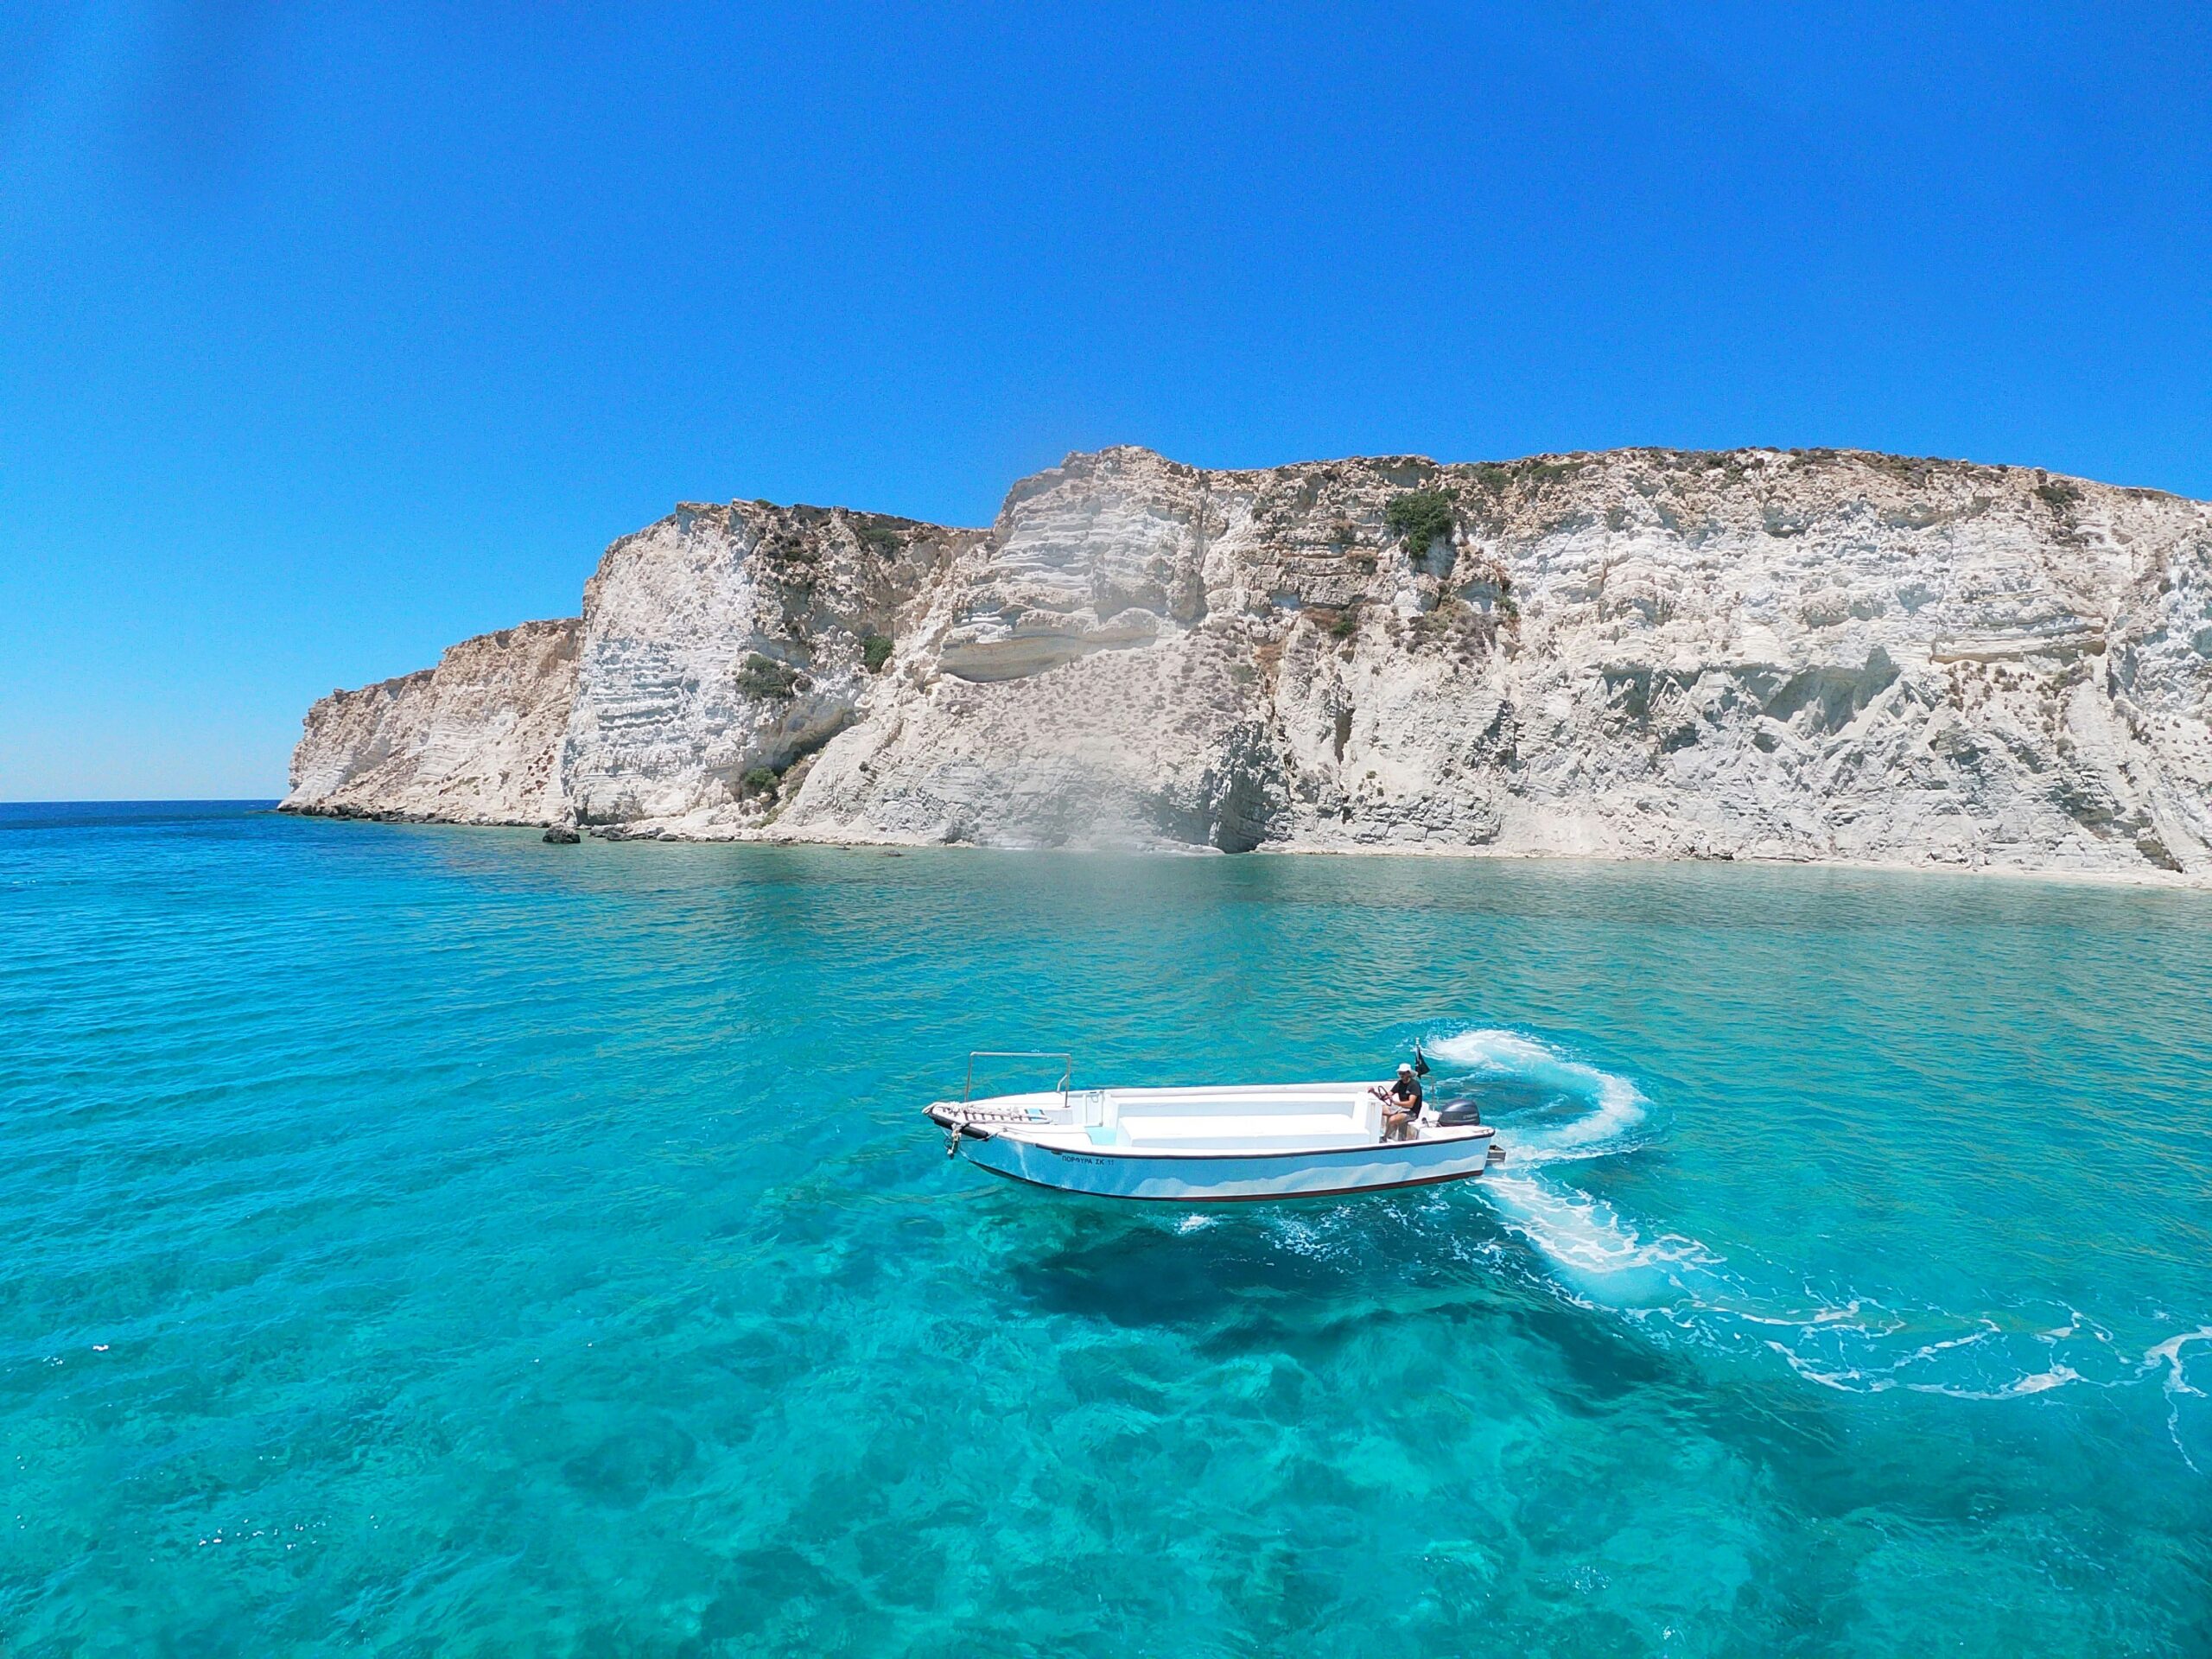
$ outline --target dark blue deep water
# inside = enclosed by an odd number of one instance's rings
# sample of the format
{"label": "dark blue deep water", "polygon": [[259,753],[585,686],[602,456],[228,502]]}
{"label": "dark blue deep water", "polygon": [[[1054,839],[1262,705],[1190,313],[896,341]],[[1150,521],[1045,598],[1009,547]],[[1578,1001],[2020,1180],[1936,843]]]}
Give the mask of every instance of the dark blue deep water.
{"label": "dark blue deep water", "polygon": [[[0,1649],[10,1655],[2207,1654],[2212,1640],[2212,894],[1831,871],[1374,859],[1179,859],[541,843],[531,834],[290,821],[240,807],[0,808]],[[1421,1038],[1446,1091],[1484,1094],[1513,1160],[1482,1181],[1411,1195],[1204,1215],[1060,1200],[949,1161],[916,1109],[959,1087],[969,1048],[1073,1048],[1078,1084],[1293,1079],[1381,1071]]]}

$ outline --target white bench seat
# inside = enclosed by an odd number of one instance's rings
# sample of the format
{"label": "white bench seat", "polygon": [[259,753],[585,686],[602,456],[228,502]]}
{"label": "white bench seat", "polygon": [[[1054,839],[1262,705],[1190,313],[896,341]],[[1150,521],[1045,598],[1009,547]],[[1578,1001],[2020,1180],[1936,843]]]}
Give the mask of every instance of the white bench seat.
{"label": "white bench seat", "polygon": [[1274,1116],[1249,1115],[1122,1114],[1119,1126],[1131,1145],[1171,1145],[1187,1148],[1234,1147],[1259,1144],[1325,1147],[1367,1144],[1376,1140],[1375,1132],[1353,1116],[1343,1114],[1304,1113]]}

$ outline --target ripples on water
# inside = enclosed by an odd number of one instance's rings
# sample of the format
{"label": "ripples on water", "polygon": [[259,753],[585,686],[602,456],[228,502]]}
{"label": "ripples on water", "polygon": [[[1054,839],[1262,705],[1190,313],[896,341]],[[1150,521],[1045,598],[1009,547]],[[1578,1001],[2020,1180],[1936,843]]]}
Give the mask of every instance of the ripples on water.
{"label": "ripples on water", "polygon": [[[1055,1653],[2201,1653],[2212,1649],[2211,900],[2203,895],[1834,872],[1303,859],[1172,860],[629,846],[546,849],[527,834],[296,823],[230,809],[3,809],[0,835],[0,1419],[7,1461],[0,1639],[7,1652]],[[1422,1038],[1443,1091],[1481,1097],[1514,1158],[1478,1184],[1357,1202],[1166,1213],[1049,1198],[948,1161],[914,1108],[958,1086],[969,1047],[1075,1047],[1084,1082],[1297,1077],[1382,1071]]]}

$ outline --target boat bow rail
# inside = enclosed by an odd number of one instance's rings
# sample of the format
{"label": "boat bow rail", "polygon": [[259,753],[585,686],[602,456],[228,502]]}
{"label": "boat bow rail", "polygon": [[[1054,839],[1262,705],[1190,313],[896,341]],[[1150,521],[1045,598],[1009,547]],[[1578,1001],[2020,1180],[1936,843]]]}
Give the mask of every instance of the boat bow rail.
{"label": "boat bow rail", "polygon": [[1065,1104],[1069,1093],[1072,1075],[1072,1055],[1071,1052],[1052,1051],[970,1051],[968,1057],[967,1074],[962,1101],[963,1106],[972,1101],[976,1065],[977,1059],[1049,1059],[1062,1061],[1062,1075],[1057,1090]]}

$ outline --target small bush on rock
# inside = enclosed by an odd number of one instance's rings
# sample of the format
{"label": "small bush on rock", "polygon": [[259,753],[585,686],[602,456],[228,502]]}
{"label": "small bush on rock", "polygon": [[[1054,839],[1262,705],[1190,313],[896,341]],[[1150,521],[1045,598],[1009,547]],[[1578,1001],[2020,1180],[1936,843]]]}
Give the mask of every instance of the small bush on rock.
{"label": "small bush on rock", "polygon": [[872,632],[864,637],[862,643],[863,661],[868,673],[879,673],[888,661],[893,651],[893,641],[887,636]]}
{"label": "small bush on rock", "polygon": [[1442,490],[1417,490],[1394,497],[1386,508],[1385,521],[1389,531],[1403,538],[1409,553],[1419,557],[1439,538],[1450,536],[1457,518],[1452,497]]}
{"label": "small bush on rock", "polygon": [[747,695],[766,699],[779,699],[791,697],[798,679],[798,671],[789,665],[760,653],[750,653],[735,677],[739,689]]}
{"label": "small bush on rock", "polygon": [[746,794],[760,794],[774,793],[779,783],[779,776],[773,769],[766,766],[758,766],[745,772],[741,780],[742,789]]}

